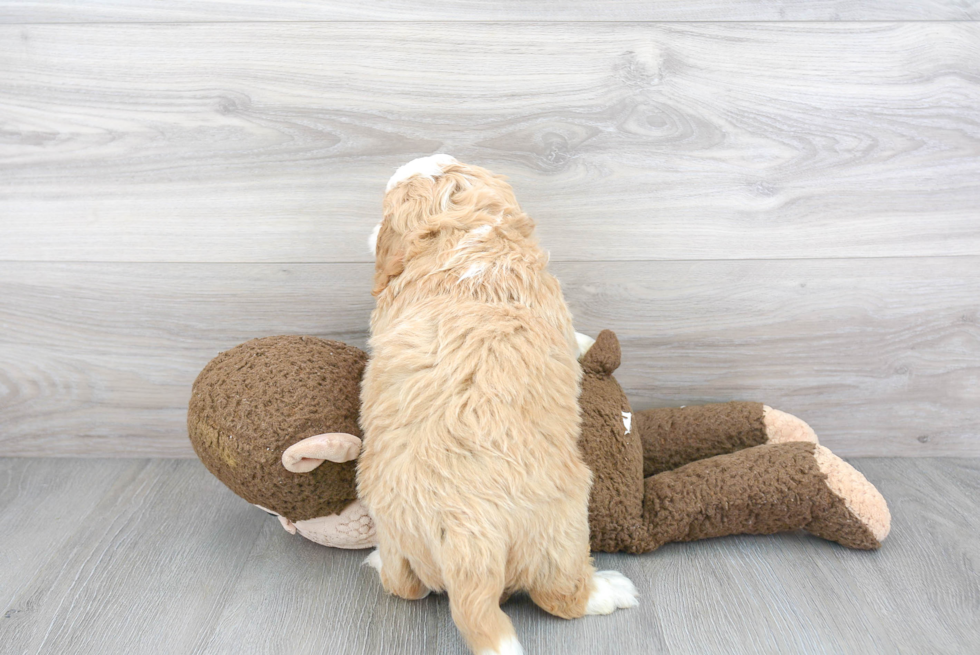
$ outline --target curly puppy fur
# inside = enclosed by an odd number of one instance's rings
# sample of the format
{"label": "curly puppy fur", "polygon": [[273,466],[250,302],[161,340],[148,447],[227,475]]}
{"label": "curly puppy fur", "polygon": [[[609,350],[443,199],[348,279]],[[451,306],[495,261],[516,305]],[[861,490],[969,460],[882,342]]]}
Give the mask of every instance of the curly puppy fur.
{"label": "curly puppy fur", "polygon": [[376,233],[375,309],[371,319],[370,358],[362,385],[363,450],[358,465],[358,493],[375,518],[379,548],[372,561],[387,591],[407,599],[421,598],[431,590],[448,592],[453,618],[471,649],[478,653],[520,653],[513,626],[500,607],[500,598],[522,589],[544,610],[566,619],[635,605],[635,590],[626,578],[612,572],[597,576],[590,562],[587,514],[591,477],[577,446],[581,420],[577,400],[581,376],[575,333],[558,281],[545,270],[548,258],[535,241],[533,221],[522,212],[505,178],[441,155],[409,163],[396,173],[384,198],[384,217]]}

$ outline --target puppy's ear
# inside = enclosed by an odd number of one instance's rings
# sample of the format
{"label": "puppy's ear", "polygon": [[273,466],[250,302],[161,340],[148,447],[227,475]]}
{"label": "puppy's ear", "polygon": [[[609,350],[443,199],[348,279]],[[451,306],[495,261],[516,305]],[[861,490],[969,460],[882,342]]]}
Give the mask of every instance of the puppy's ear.
{"label": "puppy's ear", "polygon": [[383,292],[393,278],[401,274],[404,270],[405,250],[403,239],[399,238],[386,220],[379,229],[376,242],[376,254],[374,284],[372,294],[376,296]]}
{"label": "puppy's ear", "polygon": [[619,342],[614,332],[610,330],[602,330],[593,344],[581,359],[582,368],[587,372],[607,376],[611,375],[621,364],[621,351]]}

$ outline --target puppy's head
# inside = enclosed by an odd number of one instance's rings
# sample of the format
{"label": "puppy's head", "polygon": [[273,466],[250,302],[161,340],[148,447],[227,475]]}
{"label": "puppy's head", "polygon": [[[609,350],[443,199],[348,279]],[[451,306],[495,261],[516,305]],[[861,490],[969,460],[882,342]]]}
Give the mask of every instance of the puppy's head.
{"label": "puppy's head", "polygon": [[504,178],[479,167],[465,164],[448,155],[440,154],[414,160],[400,167],[388,182],[383,207],[383,217],[368,241],[375,255],[374,296],[382,293],[394,279],[403,273],[408,262],[422,256],[434,256],[433,264],[438,263],[438,255],[457,246],[463,233],[474,231],[487,237],[492,229],[514,230],[516,235],[529,237],[533,231],[533,223],[520,209],[512,190]]}

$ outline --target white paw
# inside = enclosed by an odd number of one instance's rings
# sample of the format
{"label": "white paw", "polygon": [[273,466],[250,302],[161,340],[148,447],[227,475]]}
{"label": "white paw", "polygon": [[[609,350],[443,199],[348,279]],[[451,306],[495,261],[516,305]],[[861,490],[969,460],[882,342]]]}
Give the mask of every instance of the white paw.
{"label": "white paw", "polygon": [[380,554],[379,549],[374,549],[366,558],[363,563],[363,565],[369,566],[375,569],[380,575],[382,568],[382,560]]}
{"label": "white paw", "polygon": [[516,637],[509,637],[502,640],[502,641],[495,650],[485,649],[480,651],[478,655],[524,655],[523,649]]}
{"label": "white paw", "polygon": [[618,571],[596,571],[592,579],[593,590],[589,598],[586,610],[586,615],[600,615],[609,614],[617,609],[634,607],[638,605],[638,593],[632,582]]}

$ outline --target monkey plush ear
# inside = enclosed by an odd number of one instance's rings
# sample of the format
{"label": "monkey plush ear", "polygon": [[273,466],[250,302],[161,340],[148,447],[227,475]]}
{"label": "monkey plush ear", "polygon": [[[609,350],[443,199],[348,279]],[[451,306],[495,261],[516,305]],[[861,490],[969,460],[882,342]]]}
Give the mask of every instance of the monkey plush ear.
{"label": "monkey plush ear", "polygon": [[282,464],[288,470],[295,473],[305,473],[313,470],[325,461],[340,463],[356,459],[360,452],[361,441],[358,437],[345,433],[326,433],[312,436],[302,440],[291,446],[284,451],[282,457]]}
{"label": "monkey plush ear", "polygon": [[614,332],[610,330],[603,330],[598,336],[593,344],[581,358],[581,365],[585,371],[607,376],[611,375],[619,366],[621,361],[621,353],[619,341]]}

